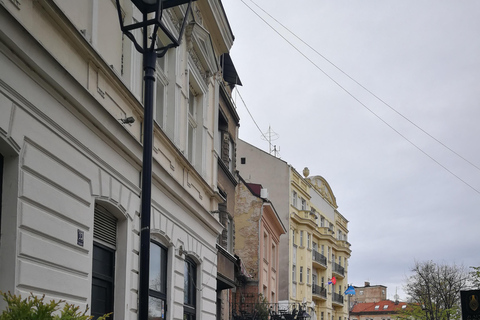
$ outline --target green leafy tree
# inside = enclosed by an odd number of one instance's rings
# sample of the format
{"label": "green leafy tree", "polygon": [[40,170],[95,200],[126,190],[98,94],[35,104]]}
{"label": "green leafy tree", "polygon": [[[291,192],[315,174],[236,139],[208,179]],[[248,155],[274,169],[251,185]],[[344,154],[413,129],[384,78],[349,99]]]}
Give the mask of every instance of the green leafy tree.
{"label": "green leafy tree", "polygon": [[479,267],[471,266],[473,267],[469,267],[474,270],[470,272],[471,280],[473,288],[474,289],[480,289],[480,267]]}
{"label": "green leafy tree", "polygon": [[261,294],[259,294],[258,301],[259,302],[255,304],[255,315],[256,313],[255,319],[262,320],[268,320],[269,314],[269,304],[266,298]]}
{"label": "green leafy tree", "polygon": [[[16,295],[9,293],[0,293],[0,294],[7,303],[6,309],[0,315],[0,320],[88,320],[94,318],[91,316],[86,314],[88,310],[87,308],[83,313],[79,311],[79,307],[71,304],[65,303],[65,301],[54,301],[44,302],[45,296],[39,297],[32,294],[23,300],[20,295]],[[104,320],[111,314],[107,314],[97,319]],[[60,309],[62,303],[64,303],[63,309]]]}
{"label": "green leafy tree", "polygon": [[437,320],[455,320],[460,318],[460,290],[465,289],[467,286],[469,275],[463,267],[455,265],[438,264],[431,261],[425,262],[416,262],[412,269],[413,275],[408,278],[405,290],[410,297],[413,304],[411,312],[414,319]]}

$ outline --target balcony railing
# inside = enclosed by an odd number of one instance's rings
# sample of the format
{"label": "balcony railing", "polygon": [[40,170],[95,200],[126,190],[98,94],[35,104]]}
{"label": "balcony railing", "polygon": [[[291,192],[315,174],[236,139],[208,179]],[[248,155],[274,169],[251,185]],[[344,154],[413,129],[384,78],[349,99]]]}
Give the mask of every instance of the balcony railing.
{"label": "balcony railing", "polygon": [[344,297],[341,294],[337,293],[333,292],[335,293],[332,293],[332,299],[334,303],[341,304],[343,305],[344,301]]}
{"label": "balcony railing", "polygon": [[327,298],[327,292],[326,288],[318,285],[313,284],[315,285],[312,285],[312,294],[316,295],[317,296],[321,297],[325,299]]}
{"label": "balcony railing", "polygon": [[258,294],[252,294],[236,292],[232,295],[231,316],[231,320],[309,320],[310,316],[307,312],[307,308],[306,304],[294,303],[269,303],[265,301],[264,297]]}
{"label": "balcony railing", "polygon": [[338,264],[334,262],[332,263],[333,271],[333,272],[344,277],[345,272],[344,267],[343,267]]}
{"label": "balcony railing", "polygon": [[313,261],[314,261],[326,267],[327,265],[327,259],[324,255],[319,252],[315,250],[312,251],[312,255]]}

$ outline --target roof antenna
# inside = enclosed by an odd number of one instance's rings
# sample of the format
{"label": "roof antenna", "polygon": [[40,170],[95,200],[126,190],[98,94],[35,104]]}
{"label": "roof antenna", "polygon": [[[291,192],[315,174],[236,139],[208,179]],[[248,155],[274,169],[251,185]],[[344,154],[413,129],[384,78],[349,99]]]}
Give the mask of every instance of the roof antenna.
{"label": "roof antenna", "polygon": [[269,153],[272,154],[272,151],[275,157],[279,157],[279,155],[280,147],[278,147],[275,145],[273,145],[273,150],[272,147],[272,141],[278,140],[279,136],[276,132],[272,131],[270,124],[268,130],[268,131],[262,135],[262,139],[268,141],[269,145]]}

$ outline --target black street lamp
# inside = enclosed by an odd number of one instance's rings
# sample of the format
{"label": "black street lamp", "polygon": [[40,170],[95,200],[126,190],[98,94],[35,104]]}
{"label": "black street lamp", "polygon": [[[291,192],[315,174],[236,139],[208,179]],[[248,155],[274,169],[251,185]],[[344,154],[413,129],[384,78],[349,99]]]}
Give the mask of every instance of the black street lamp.
{"label": "black street lamp", "polygon": [[[120,0],[116,0],[117,9],[122,32],[132,41],[135,47],[143,56],[144,78],[144,111],[143,134],[143,155],[142,176],[141,209],[140,251],[138,305],[138,319],[143,320],[148,319],[149,286],[150,240],[151,201],[152,169],[153,129],[153,106],[156,59],[165,55],[168,49],[179,46],[185,29],[188,14],[191,10],[191,4],[193,0],[131,0],[143,15],[143,21],[125,26],[122,16],[120,4]],[[177,38],[171,33],[162,21],[163,9],[189,3]],[[137,29],[143,29],[143,41],[142,46],[137,42],[131,30]],[[156,40],[158,36],[161,40],[161,47],[156,48]],[[152,31],[149,37],[148,33],[150,26]]]}

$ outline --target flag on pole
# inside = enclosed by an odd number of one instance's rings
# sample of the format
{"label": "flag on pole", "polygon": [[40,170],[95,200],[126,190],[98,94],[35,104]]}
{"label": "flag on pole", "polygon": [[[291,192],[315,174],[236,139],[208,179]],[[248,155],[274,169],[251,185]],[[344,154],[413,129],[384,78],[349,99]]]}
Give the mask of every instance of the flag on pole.
{"label": "flag on pole", "polygon": [[355,295],[356,293],[354,287],[350,285],[346,290],[345,292],[346,296],[348,294]]}
{"label": "flag on pole", "polygon": [[335,285],[336,283],[336,279],[337,278],[333,277],[328,281],[328,284],[332,284]]}

